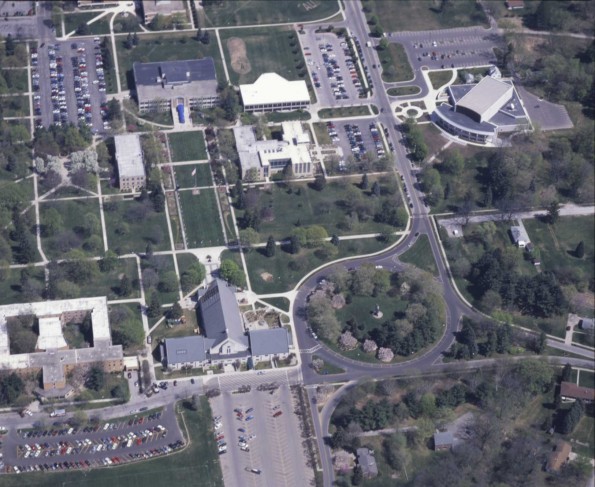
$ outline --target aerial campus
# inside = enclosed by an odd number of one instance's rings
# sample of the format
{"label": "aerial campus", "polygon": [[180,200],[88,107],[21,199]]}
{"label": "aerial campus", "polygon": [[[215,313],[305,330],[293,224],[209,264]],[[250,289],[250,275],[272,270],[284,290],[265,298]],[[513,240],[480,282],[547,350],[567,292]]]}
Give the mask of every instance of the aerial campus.
{"label": "aerial campus", "polygon": [[595,481],[595,216],[594,124],[595,0],[85,0],[39,1],[0,1],[0,218],[0,486],[184,486],[210,487],[592,486]]}

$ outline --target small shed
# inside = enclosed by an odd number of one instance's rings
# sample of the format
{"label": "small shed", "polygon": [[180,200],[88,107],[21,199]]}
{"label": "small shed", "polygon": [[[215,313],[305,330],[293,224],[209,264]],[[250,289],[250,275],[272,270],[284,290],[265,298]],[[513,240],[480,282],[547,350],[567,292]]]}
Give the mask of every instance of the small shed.
{"label": "small shed", "polygon": [[434,435],[434,447],[435,451],[448,450],[452,448],[454,442],[454,438],[452,433],[448,431],[444,432],[436,432]]}
{"label": "small shed", "polygon": [[356,450],[358,459],[358,463],[362,471],[364,478],[372,478],[378,476],[378,469],[375,458],[372,452],[367,448],[360,448]]}
{"label": "small shed", "polygon": [[580,324],[580,328],[584,330],[593,331],[594,331],[595,327],[594,319],[592,318],[582,318]]}

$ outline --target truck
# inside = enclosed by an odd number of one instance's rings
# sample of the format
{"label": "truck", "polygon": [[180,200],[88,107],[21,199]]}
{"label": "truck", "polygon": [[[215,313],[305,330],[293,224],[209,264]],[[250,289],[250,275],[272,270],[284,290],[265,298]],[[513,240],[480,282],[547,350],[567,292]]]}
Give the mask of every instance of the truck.
{"label": "truck", "polygon": [[50,417],[60,417],[65,415],[66,413],[65,409],[55,409],[50,413]]}
{"label": "truck", "polygon": [[177,110],[180,124],[181,123],[185,123],[184,106],[183,104],[178,104],[177,106]]}
{"label": "truck", "polygon": [[367,47],[372,47],[372,43],[371,41],[367,41],[366,44]]}

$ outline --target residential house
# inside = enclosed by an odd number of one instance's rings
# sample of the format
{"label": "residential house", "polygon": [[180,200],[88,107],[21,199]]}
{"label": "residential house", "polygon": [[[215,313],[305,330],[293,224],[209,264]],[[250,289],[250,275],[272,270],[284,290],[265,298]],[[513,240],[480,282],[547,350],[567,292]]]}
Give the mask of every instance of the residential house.
{"label": "residential house", "polygon": [[573,402],[579,399],[586,403],[591,403],[595,401],[595,389],[591,388],[583,387],[577,385],[577,384],[569,382],[562,382],[560,389],[560,395],[563,402]]}
{"label": "residential house", "polygon": [[378,469],[376,461],[374,456],[372,452],[367,448],[358,448],[356,452],[358,459],[358,463],[361,469],[364,478],[375,478],[378,474]]}
{"label": "residential house", "polygon": [[436,432],[434,435],[434,447],[435,451],[449,450],[452,448],[454,441],[453,434],[448,431],[444,432]]}

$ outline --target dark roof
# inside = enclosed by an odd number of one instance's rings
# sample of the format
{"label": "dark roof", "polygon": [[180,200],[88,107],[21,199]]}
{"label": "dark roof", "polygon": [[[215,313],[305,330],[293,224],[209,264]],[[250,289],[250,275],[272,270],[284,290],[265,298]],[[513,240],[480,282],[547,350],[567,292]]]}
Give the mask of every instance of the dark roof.
{"label": "dark roof", "polygon": [[216,346],[228,337],[239,342],[243,343],[242,339],[244,332],[239,308],[233,288],[228,286],[227,283],[219,279],[215,279],[205,290],[199,292],[198,302],[202,323],[204,335],[208,338],[214,340],[212,347]]}
{"label": "dark roof", "polygon": [[288,353],[289,349],[289,334],[285,328],[272,328],[274,329],[254,330],[249,332],[251,352],[253,356],[257,356],[279,354]]}
{"label": "dark roof", "polygon": [[374,456],[370,452],[369,448],[360,448],[356,450],[359,464],[363,474],[366,476],[374,476],[378,475],[378,469],[376,461]]}
{"label": "dark roof", "polygon": [[595,401],[595,389],[585,387],[581,387],[573,383],[569,382],[562,382],[560,392],[561,396],[584,400],[589,401]]}
{"label": "dark roof", "polygon": [[136,85],[154,85],[159,84],[158,78],[166,78],[168,84],[183,83],[197,81],[216,80],[216,75],[214,62],[212,58],[209,57],[201,59],[154,62],[145,63],[137,62],[133,62],[133,68]]}
{"label": "dark roof", "polygon": [[172,365],[180,363],[195,362],[201,362],[206,360],[206,352],[208,349],[208,344],[205,343],[205,338],[201,336],[186,336],[188,337],[172,338],[165,339],[165,358],[168,365]]}
{"label": "dark roof", "polygon": [[488,122],[477,122],[466,115],[455,111],[453,107],[445,103],[437,107],[436,111],[440,113],[440,115],[449,122],[461,128],[472,132],[481,133],[485,133],[489,135],[493,133],[495,129],[494,125]]}

